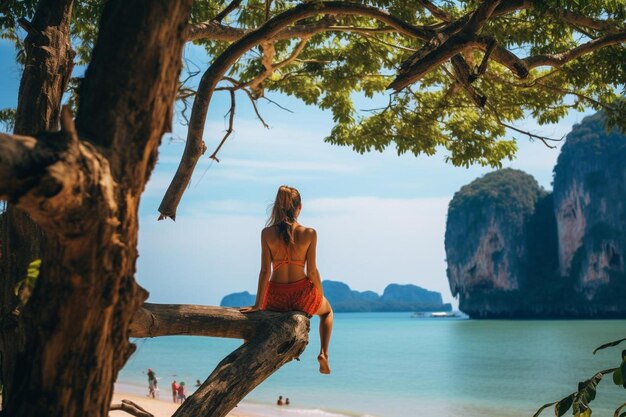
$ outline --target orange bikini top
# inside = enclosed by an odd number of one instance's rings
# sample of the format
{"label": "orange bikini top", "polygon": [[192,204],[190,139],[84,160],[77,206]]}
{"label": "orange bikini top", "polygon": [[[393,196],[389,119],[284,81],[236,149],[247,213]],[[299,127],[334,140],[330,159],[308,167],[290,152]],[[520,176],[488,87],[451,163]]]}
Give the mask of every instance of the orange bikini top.
{"label": "orange bikini top", "polygon": [[306,261],[306,260],[299,261],[297,260],[291,260],[288,246],[287,245],[285,252],[285,258],[282,260],[277,261],[273,261],[273,267],[275,271],[284,265],[288,265],[291,264],[300,266],[305,267]]}

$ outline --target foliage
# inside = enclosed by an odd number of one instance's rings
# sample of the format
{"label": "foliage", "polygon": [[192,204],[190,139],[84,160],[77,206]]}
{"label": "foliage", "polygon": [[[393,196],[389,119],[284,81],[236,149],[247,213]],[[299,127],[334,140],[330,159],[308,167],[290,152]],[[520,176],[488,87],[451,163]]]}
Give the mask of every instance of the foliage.
{"label": "foliage", "polygon": [[[626,104],[620,91],[626,83],[626,49],[621,45],[608,46],[570,61],[556,69],[542,66],[531,70],[528,78],[521,80],[501,65],[490,60],[485,73],[473,82],[473,87],[488,99],[485,108],[477,107],[454,77],[449,63],[437,66],[413,85],[397,93],[388,95],[387,87],[403,63],[425,44],[425,40],[403,34],[370,17],[338,14],[330,16],[315,16],[300,20],[297,25],[321,24],[330,20],[333,26],[344,29],[319,31],[308,38],[268,40],[274,52],[269,58],[274,68],[265,76],[264,58],[268,58],[268,51],[261,46],[248,52],[232,66],[228,75],[244,85],[262,76],[254,92],[254,100],[270,92],[281,92],[332,112],[335,125],[326,140],[334,144],[348,146],[360,153],[394,147],[399,154],[405,153],[433,155],[443,151],[445,159],[455,165],[467,166],[474,163],[499,167],[503,160],[512,158],[517,149],[515,139],[506,128],[530,115],[541,124],[557,122],[571,109],[593,108],[606,110],[606,123],[626,129]],[[603,22],[615,31],[625,30],[626,3],[614,0],[532,1],[532,7],[493,17],[485,25],[481,34],[523,58],[530,55],[559,53],[569,50],[585,41],[605,35],[608,30],[585,27],[568,22],[561,17],[565,11]],[[97,32],[97,24],[104,0],[77,0],[74,5],[71,31],[78,64],[88,64]],[[222,24],[235,29],[253,30],[299,3],[291,0],[249,0],[242,3],[222,20]],[[357,0],[353,4],[375,7],[400,19],[406,24],[422,27],[437,27],[443,23],[419,1],[381,0]],[[23,51],[17,26],[17,17],[32,17],[36,2],[9,0],[1,5],[0,28],[3,37],[15,42],[19,51]],[[197,0],[193,4],[190,24],[206,22],[214,18],[229,2]],[[440,11],[454,20],[472,12],[482,3],[475,0],[463,0],[456,2],[440,2]],[[193,41],[212,57],[219,55],[233,42],[209,36]],[[463,53],[472,71],[476,70],[485,53],[474,48]],[[301,42],[306,43],[299,54],[289,59]],[[380,107],[375,111],[360,110],[359,107]],[[519,135],[530,133],[517,127]],[[189,84],[194,85],[199,78],[198,74]]]}
{"label": "foliage", "polygon": [[462,187],[454,196],[449,205],[448,217],[452,217],[463,214],[469,216],[482,216],[492,207],[496,208],[498,214],[506,218],[508,222],[518,227],[523,226],[525,219],[534,212],[538,199],[546,194],[546,193],[532,176],[522,171],[506,168],[487,174]]}
{"label": "foliage", "polygon": [[[621,362],[619,366],[598,372],[591,378],[579,383],[577,391],[569,395],[558,401],[550,403],[544,405],[537,411],[533,417],[538,417],[545,409],[554,405],[554,412],[557,417],[564,416],[571,408],[573,416],[580,417],[587,417],[591,415],[592,411],[590,403],[595,399],[598,385],[605,375],[611,374],[614,384],[623,386],[626,390],[626,383],[623,377],[626,373],[626,350],[623,350],[621,356]],[[626,338],[601,345],[593,351],[593,354],[603,349],[616,346],[626,340]],[[615,417],[621,417],[620,411],[626,404],[618,406],[615,412]]]}
{"label": "foliage", "polygon": [[4,128],[5,131],[12,131],[14,127],[16,110],[14,109],[6,108],[0,110],[0,123]]}
{"label": "foliage", "polygon": [[27,276],[21,280],[17,282],[14,289],[15,295],[19,297],[21,306],[26,304],[35,287],[37,280],[39,276],[41,263],[41,259],[36,259],[29,264],[27,271]]}

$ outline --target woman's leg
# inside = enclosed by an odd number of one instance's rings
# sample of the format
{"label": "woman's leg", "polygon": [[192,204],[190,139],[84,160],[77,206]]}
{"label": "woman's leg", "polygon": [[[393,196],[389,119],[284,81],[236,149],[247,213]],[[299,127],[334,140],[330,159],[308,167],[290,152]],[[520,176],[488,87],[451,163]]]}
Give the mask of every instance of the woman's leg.
{"label": "woman's leg", "polygon": [[328,350],[333,324],[333,310],[327,299],[324,297],[320,307],[316,313],[320,318],[320,323],[319,327],[321,347],[318,357],[318,361],[320,365],[320,373],[329,374],[330,370],[328,362]]}

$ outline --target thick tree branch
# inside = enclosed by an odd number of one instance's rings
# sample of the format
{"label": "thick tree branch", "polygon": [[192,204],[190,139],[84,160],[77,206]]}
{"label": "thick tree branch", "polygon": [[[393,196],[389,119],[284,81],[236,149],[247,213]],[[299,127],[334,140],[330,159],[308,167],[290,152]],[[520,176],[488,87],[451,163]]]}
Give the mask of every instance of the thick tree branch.
{"label": "thick tree branch", "polygon": [[[399,33],[424,40],[430,39],[435,31],[429,26],[416,26],[408,23],[378,8],[359,4],[334,1],[327,2],[320,2],[320,12],[314,14],[337,15],[357,15],[374,19],[396,29]],[[237,41],[253,31],[248,29],[240,29],[222,25],[214,21],[210,21],[189,26],[186,35],[187,40],[207,39],[229,41]],[[323,19],[318,22],[310,24],[303,24],[291,26],[286,26],[272,36],[272,40],[284,40],[296,37],[310,36],[329,29],[335,22],[331,19]]]}
{"label": "thick tree branch", "polygon": [[0,134],[0,199],[9,201],[28,214],[49,233],[67,235],[81,235],[81,231],[72,229],[79,226],[69,218],[82,214],[87,219],[95,213],[105,217],[107,212],[113,219],[117,206],[114,199],[114,190],[115,186],[110,173],[108,161],[92,146],[79,140],[74,125],[71,113],[68,107],[64,107],[61,116],[61,131],[41,134],[36,138],[23,136]]}
{"label": "thick tree branch", "polygon": [[279,313],[262,311],[244,314],[233,308],[211,307],[187,305],[164,305],[147,303],[134,315],[130,328],[130,337],[150,337],[172,335],[190,335],[244,339],[248,341],[220,362],[208,378],[196,392],[186,400],[173,417],[223,417],[250,391],[287,362],[300,356],[308,342],[309,320],[305,314],[299,312]]}
{"label": "thick tree branch", "polygon": [[[479,48],[490,54],[493,59],[510,69],[521,78],[527,77],[529,69],[541,66],[551,66],[558,67],[583,55],[605,47],[622,43],[626,41],[626,31],[613,32],[583,44],[563,53],[538,55],[520,59],[510,52],[493,44],[491,38],[482,38],[476,35],[489,16],[496,15],[498,7],[494,6],[495,1],[482,3],[474,14],[462,28],[458,28],[460,19],[452,23],[441,33],[427,44],[402,65],[398,75],[389,87],[397,91],[418,80],[450,57],[468,48]],[[450,33],[454,31],[450,28],[457,30],[452,36],[446,37]],[[483,62],[482,67],[486,67],[487,63]]]}
{"label": "thick tree branch", "polygon": [[609,33],[620,31],[619,25],[615,21],[594,19],[590,17],[565,9],[548,9],[547,13],[558,19],[560,19],[569,24],[575,26],[583,27],[590,29]]}
{"label": "thick tree branch", "polygon": [[626,30],[621,32],[609,34],[580,45],[568,51],[557,54],[548,54],[532,56],[524,59],[523,60],[529,68],[533,68],[543,66],[559,67],[567,63],[584,55],[605,47],[615,45],[626,42]]}
{"label": "thick tree branch", "polygon": [[479,34],[486,23],[490,18],[500,3],[500,0],[483,0],[476,10],[471,16],[467,24],[463,28],[462,30],[468,32],[468,33]]}
{"label": "thick tree branch", "polygon": [[189,305],[144,303],[142,307],[136,312],[130,325],[130,332],[129,336],[139,338],[178,335],[186,335],[242,339],[251,340],[266,323],[291,314],[263,311],[245,314],[234,308],[210,306]]}
{"label": "thick tree branch", "polygon": [[477,92],[475,88],[471,85],[472,79],[471,69],[467,63],[461,55],[458,54],[451,58],[454,72],[454,77],[458,83],[462,86],[470,98],[478,108],[484,108],[487,100],[487,97]]}
{"label": "thick tree branch", "polygon": [[[398,91],[410,84],[416,82],[429,72],[447,60],[469,48],[479,48],[491,52],[495,47],[492,40],[488,38],[482,38],[478,36],[486,22],[494,15],[501,4],[501,0],[486,0],[480,4],[474,12],[449,24],[411,57],[401,65],[398,75],[387,88]],[[505,54],[501,50],[494,55],[494,59],[504,58]],[[509,10],[506,5],[503,9]]]}
{"label": "thick tree branch", "polygon": [[215,16],[212,21],[219,23],[229,14],[234,10],[241,4],[242,0],[233,0],[232,2],[227,5],[227,7]]}
{"label": "thick tree branch", "polygon": [[479,44],[474,36],[459,33],[437,45],[435,42],[425,46],[421,49],[411,58],[403,64],[396,78],[389,84],[388,88],[398,91],[415,82],[434,69],[454,56],[471,47],[477,47]]}

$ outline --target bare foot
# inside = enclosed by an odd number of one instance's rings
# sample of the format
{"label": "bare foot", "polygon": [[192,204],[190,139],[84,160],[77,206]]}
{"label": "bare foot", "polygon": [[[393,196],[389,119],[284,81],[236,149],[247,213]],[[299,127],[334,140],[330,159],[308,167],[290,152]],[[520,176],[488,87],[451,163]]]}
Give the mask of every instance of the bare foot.
{"label": "bare foot", "polygon": [[318,361],[320,365],[319,372],[325,374],[330,374],[330,370],[328,362],[328,358],[326,354],[320,353],[317,358]]}

